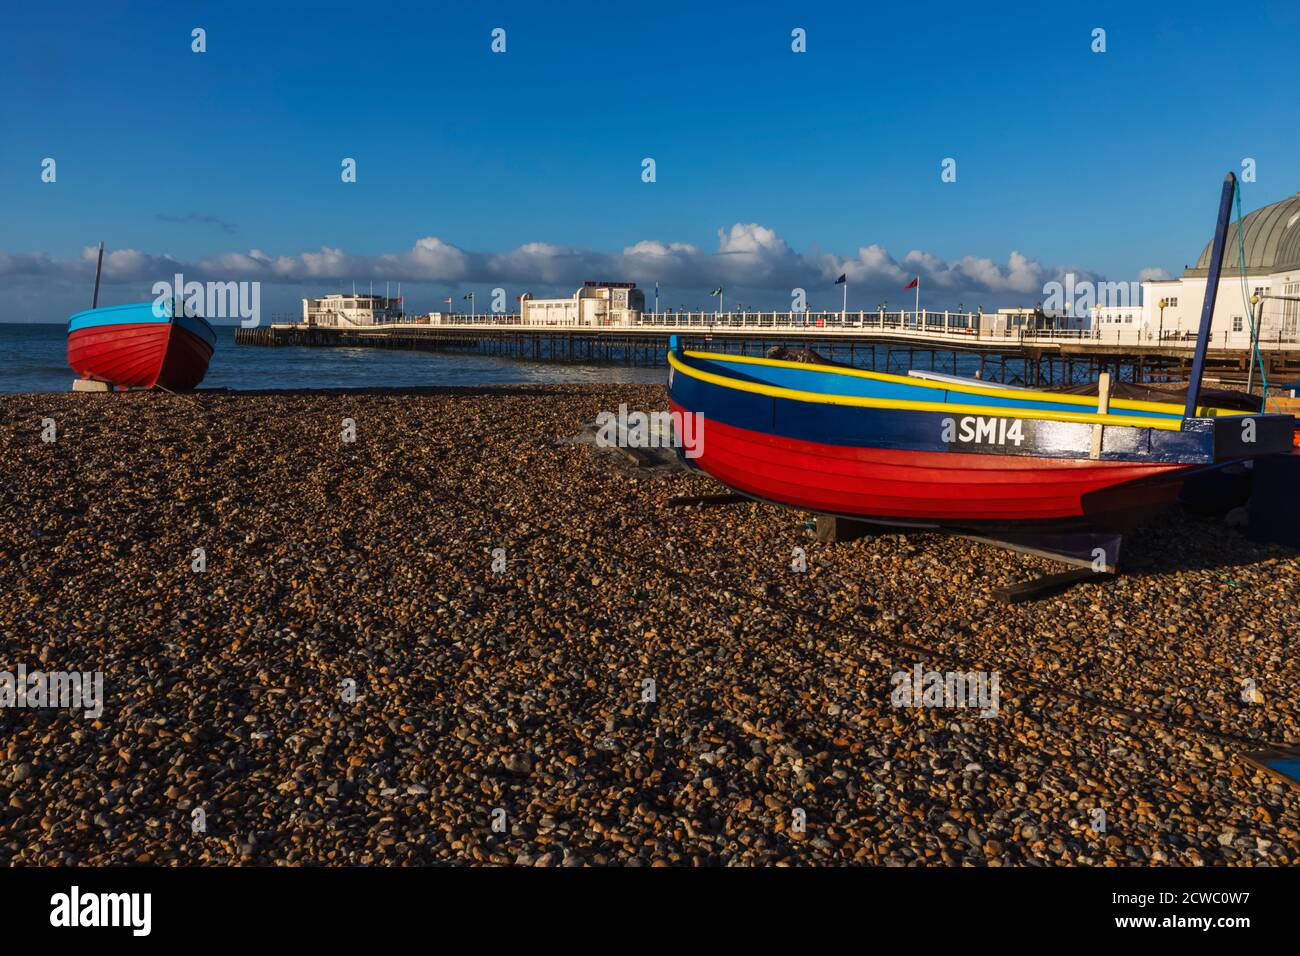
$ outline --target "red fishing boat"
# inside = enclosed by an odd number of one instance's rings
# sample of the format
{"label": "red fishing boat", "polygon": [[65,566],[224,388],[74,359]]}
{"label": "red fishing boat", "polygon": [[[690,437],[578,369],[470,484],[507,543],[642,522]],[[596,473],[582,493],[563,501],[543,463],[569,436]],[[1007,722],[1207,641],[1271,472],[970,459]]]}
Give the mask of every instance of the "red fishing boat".
{"label": "red fishing boat", "polygon": [[156,386],[173,391],[194,389],[205,376],[216,342],[215,331],[204,319],[178,309],[174,316],[171,301],[160,304],[151,302],[91,309],[72,316],[69,322],[67,356],[69,364],[81,377],[125,387],[151,388]]}
{"label": "red fishing boat", "polygon": [[674,336],[668,353],[670,407],[677,422],[694,415],[694,445],[683,454],[706,473],[747,496],[821,514],[858,521],[949,529],[986,536],[1081,563],[1116,567],[1121,536],[1143,518],[1174,499],[1183,480],[1194,473],[1290,450],[1294,421],[1290,415],[1258,414],[1200,404],[1200,385],[1234,179],[1230,173],[1222,195],[1209,285],[1190,387],[1184,405],[1109,397],[1108,378],[1096,397],[1014,388],[943,376],[942,380],[876,373],[854,368],[686,350]]}
{"label": "red fishing boat", "polygon": [[205,376],[216,342],[216,333],[206,320],[184,307],[180,300],[166,300],[98,308],[99,270],[97,266],[95,292],[92,309],[71,315],[68,328],[67,357],[70,366],[83,378],[122,387],[155,388],[177,391],[195,388]]}

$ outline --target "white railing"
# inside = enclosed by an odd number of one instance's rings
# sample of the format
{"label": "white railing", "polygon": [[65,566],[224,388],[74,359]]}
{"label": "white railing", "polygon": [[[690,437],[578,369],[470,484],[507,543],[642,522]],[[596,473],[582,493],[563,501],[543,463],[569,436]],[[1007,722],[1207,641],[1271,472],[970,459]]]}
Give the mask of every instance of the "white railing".
{"label": "white railing", "polygon": [[[488,330],[510,328],[555,332],[570,331],[684,330],[752,333],[795,332],[832,339],[873,331],[920,342],[1061,344],[1158,347],[1190,350],[1195,347],[1195,334],[1164,329],[1163,335],[1140,326],[1101,326],[1089,329],[1031,329],[1007,324],[1005,317],[977,312],[937,311],[780,312],[747,310],[727,313],[701,311],[637,313],[634,321],[578,325],[534,320],[525,325],[518,313],[440,314],[407,317],[403,322],[368,325],[316,326],[361,332],[456,327]],[[1250,348],[1250,332],[1219,331],[1212,336],[1210,348],[1242,350]],[[1300,342],[1300,336],[1266,329],[1259,343],[1261,350],[1295,349]]]}
{"label": "white railing", "polygon": [[[642,328],[655,329],[688,328],[754,330],[772,329],[813,331],[831,329],[853,330],[870,329],[909,330],[915,332],[949,332],[962,335],[976,335],[981,313],[947,311],[895,312],[779,312],[746,310],[742,312],[691,312],[631,313],[637,317],[633,322],[605,321],[594,324],[578,325],[535,319],[527,323],[528,327],[543,329]],[[485,327],[518,326],[523,324],[519,314],[444,314],[433,317],[433,324],[445,326],[480,326]]]}
{"label": "white railing", "polygon": [[[1180,349],[1195,349],[1197,338],[1196,332],[1180,330],[1152,330],[1139,327],[1111,327],[1104,325],[1095,329],[1073,330],[1029,330],[1017,329],[1000,332],[985,331],[982,339],[1013,338],[1028,344],[1090,344],[1110,346],[1129,345],[1153,348]],[[1252,344],[1249,331],[1218,330],[1211,334],[1209,349],[1248,350]],[[1291,350],[1300,344],[1300,337],[1274,329],[1265,331],[1260,337],[1258,344],[1260,350]]]}
{"label": "white railing", "polygon": [[[512,326],[520,326],[524,324],[521,315],[517,313],[492,313],[484,314],[440,313],[432,316],[425,316],[421,319],[431,320],[430,324],[444,326],[467,325],[489,327]],[[532,322],[531,326],[540,326],[544,323]]]}
{"label": "white railing", "polygon": [[673,328],[817,330],[834,329],[855,330],[868,329],[910,331],[922,333],[945,332],[963,335],[976,335],[982,321],[989,318],[979,313],[946,311],[888,312],[881,310],[850,312],[770,312],[766,311],[641,313],[638,327]]}

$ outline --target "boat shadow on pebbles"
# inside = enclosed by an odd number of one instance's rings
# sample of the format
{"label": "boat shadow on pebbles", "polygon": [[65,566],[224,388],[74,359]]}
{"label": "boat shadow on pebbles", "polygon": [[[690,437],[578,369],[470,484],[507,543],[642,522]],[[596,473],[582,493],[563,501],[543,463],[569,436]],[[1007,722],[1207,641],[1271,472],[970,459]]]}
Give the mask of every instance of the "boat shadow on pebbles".
{"label": "boat shadow on pebbles", "polygon": [[1125,538],[1122,574],[1132,577],[1161,576],[1196,571],[1227,571],[1241,569],[1295,557],[1296,551],[1285,546],[1252,542],[1241,529],[1231,526],[1224,517],[1197,514],[1177,504],[1169,510],[1156,516]]}
{"label": "boat shadow on pebbles", "polygon": [[[1162,577],[1197,571],[1216,571],[1225,573],[1295,557],[1295,550],[1280,545],[1258,544],[1249,540],[1242,530],[1231,526],[1223,517],[1200,515],[1176,505],[1125,536],[1119,574],[1126,577]],[[966,537],[954,532],[881,525],[856,537],[822,543],[823,547],[852,549],[890,538],[899,546],[924,553],[929,548],[942,548],[944,542]],[[1023,566],[1018,570],[1048,573],[1061,570],[1061,564],[1047,557],[1018,553],[990,542],[969,538],[969,544]],[[791,512],[811,532],[816,515]]]}
{"label": "boat shadow on pebbles", "polygon": [[694,473],[694,469],[684,461],[674,446],[672,436],[655,425],[655,414],[647,412],[646,417],[647,427],[640,433],[623,419],[601,415],[592,421],[586,422],[577,434],[555,440],[555,446],[576,445],[589,447],[597,457],[618,471],[643,476],[650,474],[664,475],[676,472]]}

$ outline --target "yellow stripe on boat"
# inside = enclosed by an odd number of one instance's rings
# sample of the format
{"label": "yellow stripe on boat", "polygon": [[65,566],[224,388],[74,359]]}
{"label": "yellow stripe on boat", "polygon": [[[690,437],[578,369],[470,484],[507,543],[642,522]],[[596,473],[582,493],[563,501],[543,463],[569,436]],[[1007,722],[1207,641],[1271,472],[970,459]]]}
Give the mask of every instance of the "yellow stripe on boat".
{"label": "yellow stripe on boat", "polygon": [[[1096,407],[1098,397],[962,384],[843,367],[720,353],[685,351],[685,356],[708,361],[731,362],[836,374],[885,382],[1013,400],[1049,401],[1054,403]],[[1157,412],[1182,416],[1183,405],[1126,399],[1111,398],[1110,407],[1138,411]],[[1197,409],[1197,417],[1217,417],[1250,415],[1247,411],[1220,409],[1203,406]],[[1110,420],[1115,416],[1102,416]]]}
{"label": "yellow stripe on boat", "polygon": [[[1162,430],[1181,431],[1182,420],[1081,412],[1068,412],[1000,406],[985,406],[897,399],[886,399],[817,393],[734,379],[688,366],[669,350],[668,360],[671,367],[682,374],[719,386],[772,397],[812,403],[858,407],[976,415],[994,417],[1057,421],[1075,423],[1150,428]],[[1036,393],[987,389],[983,393],[1022,398]],[[736,356],[688,352],[691,358],[738,360]],[[912,384],[922,380],[892,376],[893,380]],[[780,363],[804,369],[817,367],[799,363]],[[879,378],[881,373],[859,373]]]}

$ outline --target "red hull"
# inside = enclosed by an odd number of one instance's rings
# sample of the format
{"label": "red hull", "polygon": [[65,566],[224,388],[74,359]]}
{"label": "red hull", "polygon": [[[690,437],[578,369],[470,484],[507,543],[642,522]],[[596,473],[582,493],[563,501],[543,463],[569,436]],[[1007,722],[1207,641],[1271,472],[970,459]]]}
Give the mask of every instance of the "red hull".
{"label": "red hull", "polygon": [[206,342],[171,321],[97,326],[71,332],[68,337],[67,356],[69,364],[80,376],[121,386],[146,388],[158,386],[175,391],[195,388],[206,374],[213,350]]}
{"label": "red hull", "polygon": [[703,427],[703,452],[695,463],[725,484],[753,496],[807,510],[851,517],[910,520],[952,526],[982,527],[1024,523],[1068,524],[1082,520],[1091,526],[1124,530],[1175,498],[1187,465],[1026,457],[1005,455],[929,452],[829,445],[748,431],[707,418]]}

